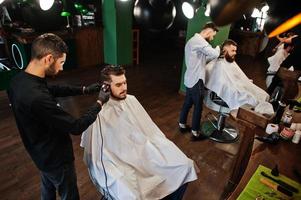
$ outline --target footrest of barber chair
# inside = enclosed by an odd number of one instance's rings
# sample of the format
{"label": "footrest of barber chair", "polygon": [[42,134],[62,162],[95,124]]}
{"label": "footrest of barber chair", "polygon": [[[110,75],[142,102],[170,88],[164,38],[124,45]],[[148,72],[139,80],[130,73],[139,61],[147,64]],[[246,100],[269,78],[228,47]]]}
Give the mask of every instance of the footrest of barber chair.
{"label": "footrest of barber chair", "polygon": [[209,137],[211,140],[222,143],[231,143],[237,141],[239,137],[237,130],[236,130],[232,128],[224,128],[224,129],[220,131],[218,130],[214,130],[212,134]]}
{"label": "footrest of barber chair", "polygon": [[221,131],[217,130],[217,121],[206,121],[202,123],[201,129],[202,133],[208,137],[210,139],[217,142],[224,143],[232,143],[237,141],[239,137],[239,135],[238,130],[226,124],[225,128],[222,130]]}

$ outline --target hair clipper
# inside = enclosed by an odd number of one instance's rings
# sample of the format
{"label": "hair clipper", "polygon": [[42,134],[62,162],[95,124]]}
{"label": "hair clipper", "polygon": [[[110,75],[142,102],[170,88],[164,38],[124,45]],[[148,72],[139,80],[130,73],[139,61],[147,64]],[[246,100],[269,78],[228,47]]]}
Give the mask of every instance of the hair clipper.
{"label": "hair clipper", "polygon": [[107,92],[110,91],[110,84],[104,82],[101,84],[101,88],[100,88],[103,92]]}

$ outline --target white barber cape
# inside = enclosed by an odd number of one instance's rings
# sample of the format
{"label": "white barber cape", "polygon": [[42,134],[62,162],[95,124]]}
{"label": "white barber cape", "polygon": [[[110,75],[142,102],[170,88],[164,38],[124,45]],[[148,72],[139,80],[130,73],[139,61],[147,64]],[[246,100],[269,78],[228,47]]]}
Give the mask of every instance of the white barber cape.
{"label": "white barber cape", "polygon": [[[179,188],[183,184],[197,179],[194,162],[185,155],[174,143],[167,139],[161,131],[152,120],[144,109],[135,97],[128,94],[125,100],[118,101],[111,99],[104,105],[95,122],[83,133],[82,137],[81,146],[84,147],[84,160],[87,165],[92,180],[98,189],[106,191],[105,176],[101,161],[101,156],[103,156],[103,161],[107,175],[107,184],[109,191],[113,199],[124,200],[130,200],[134,199],[149,200],[160,199],[170,194]],[[103,138],[103,155],[101,155],[102,136]]]}
{"label": "white barber cape", "polygon": [[206,74],[205,87],[214,92],[224,101],[225,101],[231,110],[237,109],[244,104],[248,104],[254,106],[261,102],[267,101],[269,99],[269,95],[265,91],[254,84],[244,73],[237,64],[236,62],[231,63],[227,62],[224,58],[219,58],[213,61],[212,61],[206,65]]}

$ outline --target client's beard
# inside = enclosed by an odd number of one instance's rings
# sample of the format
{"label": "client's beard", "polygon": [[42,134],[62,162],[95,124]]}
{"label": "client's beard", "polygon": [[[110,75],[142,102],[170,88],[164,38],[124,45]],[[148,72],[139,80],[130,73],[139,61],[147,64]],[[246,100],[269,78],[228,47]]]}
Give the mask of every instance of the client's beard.
{"label": "client's beard", "polygon": [[227,62],[231,63],[235,61],[235,56],[233,56],[231,57],[227,52],[224,56]]}
{"label": "client's beard", "polygon": [[111,97],[116,100],[122,100],[126,99],[127,96],[123,97],[116,96],[112,93],[111,92]]}

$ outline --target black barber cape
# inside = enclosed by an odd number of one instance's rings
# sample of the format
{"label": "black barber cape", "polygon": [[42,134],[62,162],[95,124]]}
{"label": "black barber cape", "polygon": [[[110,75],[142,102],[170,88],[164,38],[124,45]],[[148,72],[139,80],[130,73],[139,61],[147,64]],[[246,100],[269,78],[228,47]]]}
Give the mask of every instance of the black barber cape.
{"label": "black barber cape", "polygon": [[97,115],[101,108],[97,103],[93,106],[81,117],[77,119],[64,111],[59,105],[55,99],[55,97],[78,95],[82,94],[82,87],[58,86],[48,86],[44,78],[41,78],[22,71],[12,79],[8,93],[19,131],[25,147],[39,169],[43,171],[50,171],[66,163],[73,162],[74,158],[71,138],[69,134],[79,135],[91,124],[95,121]]}

